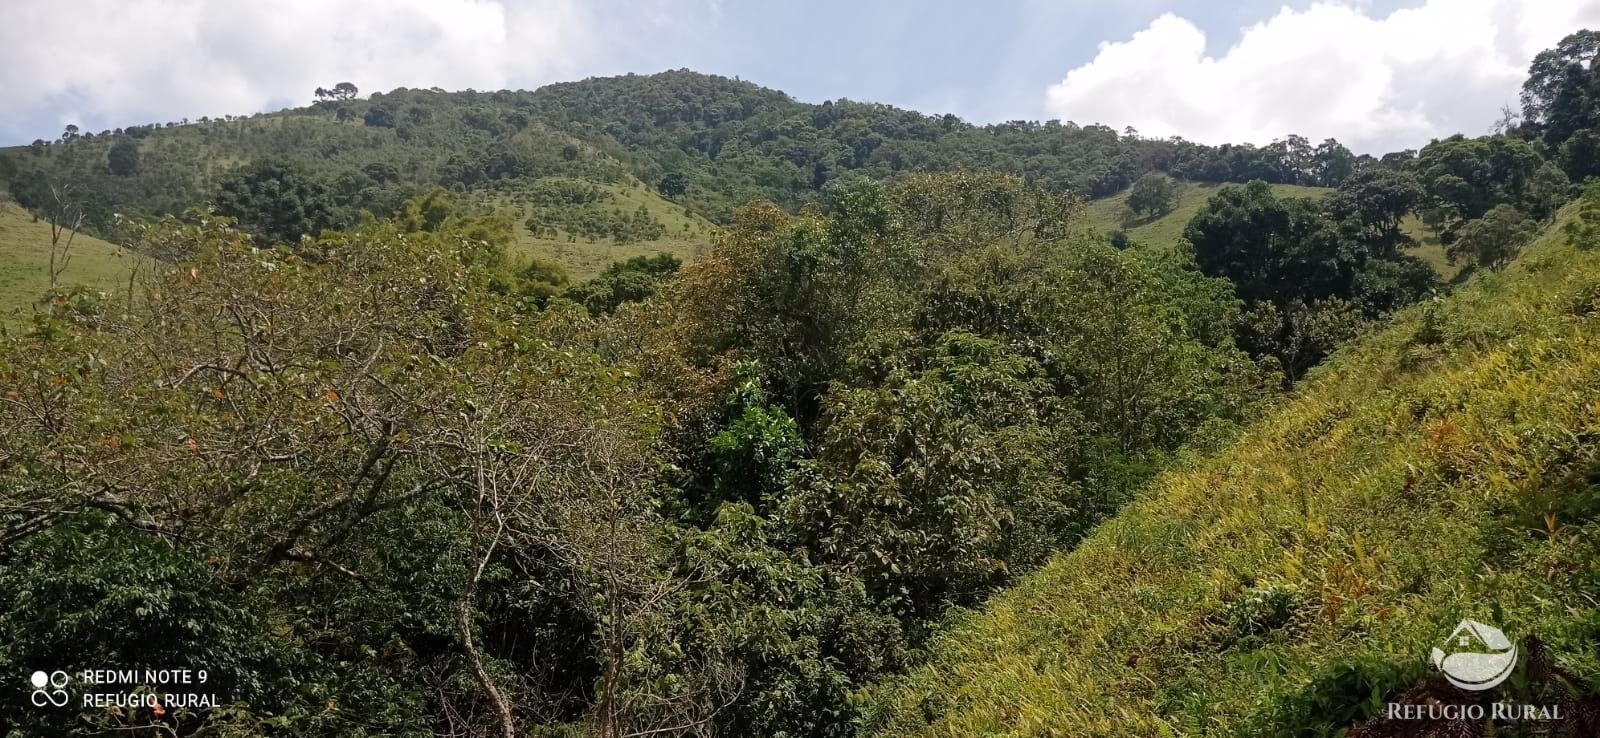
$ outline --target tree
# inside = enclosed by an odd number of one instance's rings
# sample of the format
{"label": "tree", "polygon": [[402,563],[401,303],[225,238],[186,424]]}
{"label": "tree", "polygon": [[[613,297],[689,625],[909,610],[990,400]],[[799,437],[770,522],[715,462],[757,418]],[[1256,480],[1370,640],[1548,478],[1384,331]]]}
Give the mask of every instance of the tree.
{"label": "tree", "polygon": [[1447,255],[1452,262],[1464,259],[1477,266],[1497,270],[1504,268],[1538,232],[1538,224],[1510,204],[1502,204],[1494,207],[1481,218],[1467,223],[1460,228],[1458,238],[1447,247]]}
{"label": "tree", "polygon": [[1530,176],[1527,188],[1518,204],[1534,220],[1543,220],[1554,216],[1558,209],[1572,198],[1574,189],[1571,180],[1555,162],[1546,162]]}
{"label": "tree", "polygon": [[1443,211],[1442,227],[1448,231],[1462,222],[1479,218],[1498,203],[1521,203],[1531,178],[1545,163],[1537,149],[1527,142],[1507,136],[1488,136],[1470,139],[1458,134],[1428,143],[1410,165],[1428,195]]}
{"label": "tree", "polygon": [[1127,201],[1128,210],[1137,217],[1155,218],[1170,212],[1177,206],[1179,195],[1179,184],[1171,178],[1163,174],[1151,172],[1139,178],[1131,188]]}
{"label": "tree", "polygon": [[1570,181],[1580,183],[1591,177],[1600,176],[1600,129],[1586,129],[1577,132],[1561,145],[1559,152],[1559,160]]}
{"label": "tree", "polygon": [[1282,373],[1284,388],[1289,387],[1342,343],[1360,334],[1367,323],[1356,306],[1343,298],[1307,301],[1292,298],[1281,305],[1266,302],[1256,303],[1247,308],[1240,320],[1240,341],[1252,355],[1272,358]]}
{"label": "tree", "polygon": [[1529,68],[1529,75],[1522,88],[1523,120],[1543,133],[1544,141],[1557,147],[1578,130],[1600,124],[1596,117],[1600,112],[1600,100],[1594,87],[1597,76],[1596,60],[1600,55],[1600,31],[1580,30],[1565,37],[1554,48],[1543,51],[1536,55]]}
{"label": "tree", "polygon": [[379,104],[369,107],[363,118],[365,126],[392,128],[396,125],[395,117],[391,108],[386,105]]}
{"label": "tree", "polygon": [[658,192],[664,197],[675,197],[684,194],[687,190],[688,182],[686,177],[682,172],[674,171],[663,176],[658,185]]}
{"label": "tree", "polygon": [[661,253],[655,256],[635,256],[624,262],[614,262],[600,275],[567,291],[566,297],[584,305],[592,314],[600,315],[614,312],[625,302],[640,302],[653,295],[661,282],[677,271],[682,264],[678,258],[668,253]]}
{"label": "tree", "polygon": [[241,226],[264,240],[276,243],[295,243],[304,235],[314,235],[324,230],[342,227],[350,220],[335,202],[331,189],[299,166],[280,161],[262,161],[247,165],[230,173],[224,178],[216,198],[217,213],[236,218]]}
{"label": "tree", "polygon": [[1393,256],[1412,242],[1402,231],[1400,226],[1404,218],[1423,202],[1426,194],[1417,179],[1411,173],[1373,166],[1358,173],[1341,185],[1328,201],[1332,216],[1353,230],[1372,254],[1385,257]]}
{"label": "tree", "polygon": [[57,287],[60,275],[68,266],[72,257],[71,250],[76,234],[82,226],[85,217],[82,206],[73,199],[72,186],[68,184],[51,184],[50,189],[52,200],[49,211],[50,249],[47,267],[49,285],[52,290]]}
{"label": "tree", "polygon": [[111,174],[119,176],[128,176],[138,172],[141,160],[139,147],[136,141],[122,139],[113,144],[108,151],[107,158],[107,169]]}
{"label": "tree", "polygon": [[1563,232],[1570,246],[1585,249],[1593,249],[1600,244],[1600,180],[1591,180],[1584,188],[1580,197],[1575,217],[1563,226]]}
{"label": "tree", "polygon": [[1358,169],[1358,158],[1347,148],[1334,139],[1329,138],[1316,147],[1313,159],[1313,179],[1318,185],[1337,187],[1343,185]]}
{"label": "tree", "polygon": [[337,102],[346,101],[356,98],[358,94],[358,88],[350,82],[340,82],[331,88],[317,87],[314,92],[315,99],[319,102]]}
{"label": "tree", "polygon": [[1363,255],[1350,249],[1317,202],[1301,198],[1277,198],[1265,182],[1255,181],[1247,185],[1222,187],[1185,227],[1185,238],[1193,245],[1196,264],[1207,275],[1228,278],[1245,302],[1272,301],[1281,303],[1294,298],[1309,300],[1348,295],[1348,285]]}

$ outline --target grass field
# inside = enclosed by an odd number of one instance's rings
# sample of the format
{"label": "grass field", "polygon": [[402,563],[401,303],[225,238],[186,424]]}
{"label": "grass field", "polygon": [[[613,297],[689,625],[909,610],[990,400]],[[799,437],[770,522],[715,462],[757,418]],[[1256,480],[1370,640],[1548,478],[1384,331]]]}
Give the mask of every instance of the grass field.
{"label": "grass field", "polygon": [[[9,322],[27,313],[31,305],[49,289],[48,269],[50,241],[49,226],[46,221],[37,221],[14,202],[0,201],[0,321]],[[79,235],[73,242],[70,261],[61,276],[63,286],[80,286],[109,291],[116,290],[120,282],[126,279],[130,262],[119,256],[120,250],[114,245],[86,235]]]}
{"label": "grass field", "polygon": [[1411,215],[1402,220],[1401,229],[1418,243],[1406,251],[1408,253],[1419,258],[1430,265],[1445,280],[1453,279],[1461,272],[1462,265],[1449,263],[1444,247],[1437,234],[1423,224],[1420,218],[1415,215]]}
{"label": "grass field", "polygon": [[581,281],[597,275],[613,262],[624,261],[634,256],[671,253],[687,262],[709,252],[712,235],[716,226],[697,215],[686,214],[683,207],[666,200],[637,180],[630,179],[622,184],[598,184],[600,188],[612,196],[604,205],[630,214],[643,205],[650,215],[666,227],[666,234],[660,239],[618,244],[608,238],[592,239],[564,234],[556,239],[536,237],[521,225],[533,209],[510,204],[502,198],[495,201],[495,207],[517,208],[515,239],[511,249],[513,258],[524,260],[533,257],[556,262],[565,267],[574,281]]}
{"label": "grass field", "polygon": [[1463,617],[1492,623],[1516,640],[1534,634],[1580,683],[1600,683],[1600,520],[1600,251],[1574,250],[1556,224],[1505,272],[1479,275],[1440,304],[1409,307],[1382,331],[1341,349],[1284,403],[1219,453],[1189,458],[1151,483],[1134,503],[1083,542],[977,612],[953,618],[925,666],[871,694],[875,732],[895,736],[1164,736],[1197,735],[1331,736],[1382,711],[1384,703],[1429,673],[1428,654]]}

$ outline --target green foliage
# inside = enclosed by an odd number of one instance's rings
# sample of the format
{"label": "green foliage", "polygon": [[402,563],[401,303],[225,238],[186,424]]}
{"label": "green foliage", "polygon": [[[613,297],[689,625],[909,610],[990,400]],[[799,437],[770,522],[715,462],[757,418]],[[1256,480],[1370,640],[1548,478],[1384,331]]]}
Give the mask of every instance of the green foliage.
{"label": "green foliage", "polygon": [[822,209],[793,217],[771,208],[748,207],[714,259],[694,271],[710,279],[705,290],[674,297],[677,308],[697,315],[701,345],[754,357],[772,397],[735,412],[713,443],[717,451],[797,447],[786,422],[792,417],[813,451],[770,509],[785,537],[806,549],[812,560],[860,577],[872,598],[915,626],[952,604],[970,604],[1072,540],[1109,511],[1175,447],[1207,421],[1242,416],[1260,385],[1259,376],[1226,336],[1232,297],[1195,273],[1146,262],[1070,234],[1071,204],[1007,176],[953,174],[906,179],[888,190],[869,183],[836,187]]}
{"label": "green foliage", "polygon": [[893,373],[875,387],[831,395],[819,463],[783,501],[779,514],[794,535],[819,557],[842,563],[897,612],[927,615],[948,604],[970,602],[1007,578],[1010,567],[1027,568],[1074,531],[1074,517],[1093,513],[1074,506],[1091,506],[1088,500],[1071,501],[1070,483],[1053,474],[1046,460],[1068,453],[1071,429],[1065,409],[1053,402],[1041,366],[1022,357],[1007,355],[996,342],[952,333],[933,348],[926,366]]}
{"label": "green foliage", "polygon": [[799,434],[798,426],[780,407],[769,405],[746,406],[735,421],[712,438],[707,447],[715,476],[717,497],[723,500],[761,504],[767,496],[783,489],[795,464],[804,454],[804,443]]}
{"label": "green foliage", "polygon": [[1523,84],[1521,96],[1524,123],[1553,147],[1562,145],[1580,130],[1600,126],[1600,69],[1595,61],[1600,55],[1600,33],[1586,29],[1572,33],[1564,38],[1553,48],[1540,52],[1530,65],[1528,78]]}
{"label": "green foliage", "polygon": [[[297,691],[294,680],[313,676],[293,672],[310,665],[308,655],[293,644],[272,637],[270,625],[258,616],[249,597],[213,588],[210,568],[192,552],[174,548],[155,538],[115,524],[103,516],[90,516],[72,524],[60,525],[5,552],[0,568],[0,584],[10,595],[0,622],[0,667],[22,675],[41,668],[100,665],[122,668],[202,668],[209,674],[206,689],[229,703],[243,704],[264,712],[279,712],[292,703]],[[40,734],[66,730],[72,718],[48,711],[22,709],[14,700],[0,716],[10,727]]]}
{"label": "green foliage", "polygon": [[1286,387],[1327,356],[1342,343],[1359,335],[1366,326],[1366,321],[1355,304],[1340,298],[1330,298],[1321,300],[1307,301],[1292,299],[1283,304],[1267,301],[1252,303],[1241,315],[1238,327],[1240,345],[1254,357],[1271,357],[1283,379]]}
{"label": "green foliage", "polygon": [[1569,245],[1583,249],[1592,249],[1600,245],[1600,180],[1591,180],[1584,189],[1577,203],[1575,216],[1563,226],[1563,232],[1567,237]]}
{"label": "green foliage", "polygon": [[608,238],[617,243],[656,240],[667,234],[665,226],[651,215],[643,205],[628,215],[618,208],[606,209],[601,205],[590,204],[577,208],[542,208],[525,222],[525,226],[533,234],[553,238],[559,230],[590,239]]}
{"label": "green foliage", "polygon": [[[1492,621],[1515,638],[1538,636],[1583,690],[1592,690],[1600,662],[1592,641],[1600,583],[1592,565],[1600,532],[1592,518],[1596,441],[1593,391],[1600,372],[1600,329],[1572,311],[1600,285],[1600,258],[1566,245],[1559,227],[1550,229],[1505,271],[1482,274],[1449,297],[1398,313],[1386,329],[1346,345],[1288,400],[1215,454],[1194,456],[1164,473],[1131,504],[1072,549],[942,633],[925,664],[870,691],[863,721],[869,735],[980,735],[984,734],[1333,736],[1347,734],[1428,675],[1427,652],[1465,616]],[[1439,337],[1419,356],[1416,337],[1431,322]]]}
{"label": "green foliage", "polygon": [[851,694],[873,675],[895,667],[906,659],[899,622],[873,610],[859,581],[808,565],[803,559],[774,545],[770,524],[745,504],[722,505],[710,527],[685,539],[680,556],[682,569],[701,573],[696,586],[682,597],[677,616],[684,651],[674,660],[686,663],[690,654],[724,654],[740,671],[736,697],[717,723],[733,735],[854,736],[856,713]]}
{"label": "green foliage", "polygon": [[1224,277],[1233,282],[1239,297],[1249,302],[1281,302],[1290,298],[1317,299],[1348,294],[1348,286],[1362,255],[1346,248],[1318,202],[1299,198],[1278,199],[1264,181],[1242,186],[1231,186],[1220,189],[1185,228],[1185,237],[1193,246],[1197,265],[1205,274]]}
{"label": "green foliage", "polygon": [[130,140],[119,140],[109,148],[107,156],[107,169],[111,174],[119,176],[128,176],[138,172],[140,164],[140,154],[137,142]]}
{"label": "green foliage", "polygon": [[1559,149],[1559,159],[1565,172],[1571,181],[1582,182],[1591,177],[1600,176],[1600,129],[1591,128],[1579,131],[1562,144]]}
{"label": "green foliage", "polygon": [[596,315],[613,312],[624,303],[642,301],[654,294],[661,281],[674,274],[681,265],[681,260],[670,254],[663,253],[653,256],[638,256],[623,262],[615,262],[598,277],[573,287],[566,292],[567,297],[583,305]]}
{"label": "green foliage", "polygon": [[[136,624],[167,648],[202,639],[181,657],[215,657],[265,724],[352,735],[407,734],[462,713],[483,728],[483,679],[500,680],[525,721],[573,718],[566,678],[609,660],[607,646],[635,636],[633,630],[596,633],[592,593],[639,598],[648,581],[622,577],[572,521],[608,521],[608,555],[658,567],[649,538],[633,532],[654,525],[640,485],[649,436],[648,408],[631,398],[622,373],[551,345],[549,334],[524,322],[524,311],[492,291],[492,244],[470,234],[489,227],[471,216],[447,214],[431,232],[378,223],[304,243],[297,251],[257,248],[226,219],[204,214],[145,230],[140,248],[188,255],[181,266],[151,273],[128,302],[63,304],[35,318],[29,331],[0,337],[0,386],[53,388],[5,406],[9,462],[0,472],[0,522],[9,557],[14,541],[59,542],[62,551],[96,552],[92,562],[40,555],[40,567],[4,569],[24,578],[38,605],[16,613],[70,615],[101,596],[152,608],[141,620],[108,609],[85,624]],[[77,646],[115,649],[99,656],[137,655],[134,635],[110,633]],[[100,520],[115,522],[101,546],[71,540],[73,525]],[[119,585],[52,586],[53,564]],[[536,456],[544,478],[534,490],[512,483]],[[492,542],[484,521],[497,517],[518,537]],[[572,449],[604,447],[606,463],[579,463]],[[55,443],[76,449],[69,460],[41,462]],[[47,407],[62,420],[47,426],[26,419]],[[110,466],[119,469],[115,491],[94,480]],[[539,542],[521,536],[536,530],[559,536]],[[519,589],[528,581],[550,583],[533,593]],[[174,716],[186,731],[201,717]]]}
{"label": "green foliage", "polygon": [[1503,135],[1468,139],[1460,134],[1432,142],[1423,148],[1411,166],[1439,212],[1436,216],[1449,231],[1461,223],[1479,218],[1498,204],[1524,205],[1530,182],[1544,164],[1543,158],[1533,146],[1521,140]]}
{"label": "green foliage", "polygon": [[1232,644],[1284,630],[1300,618],[1308,615],[1311,604],[1298,586],[1293,584],[1275,584],[1244,590],[1215,614],[1226,642]]}
{"label": "green foliage", "polygon": [[658,192],[664,197],[676,197],[685,194],[688,188],[688,179],[680,172],[669,172],[661,178],[657,186]]}
{"label": "green foliage", "polygon": [[1126,200],[1127,207],[1134,218],[1144,217],[1151,218],[1159,217],[1172,211],[1176,207],[1179,197],[1179,185],[1170,177],[1153,172],[1140,177],[1133,185]]}
{"label": "green foliage", "polygon": [[1481,218],[1469,222],[1461,227],[1457,239],[1449,245],[1447,252],[1452,260],[1460,259],[1468,261],[1478,267],[1496,270],[1504,268],[1539,231],[1538,225],[1509,204],[1501,204],[1494,207]]}
{"label": "green foliage", "polygon": [[1328,204],[1332,217],[1356,232],[1358,238],[1369,253],[1383,257],[1392,257],[1415,242],[1402,230],[1402,221],[1422,204],[1426,196],[1420,182],[1408,172],[1372,166],[1363,170],[1347,181],[1329,198]]}
{"label": "green foliage", "polygon": [[329,187],[294,165],[280,162],[263,162],[244,167],[223,181],[216,199],[217,213],[238,218],[242,227],[263,240],[274,243],[295,243],[304,235],[314,236],[325,230],[336,229],[349,224],[350,218],[337,204]]}
{"label": "green foliage", "polygon": [[1422,297],[1435,285],[1435,274],[1425,263],[1399,252],[1410,239],[1399,229],[1402,219],[1423,195],[1415,182],[1400,173],[1362,173],[1349,180],[1326,203],[1300,198],[1279,199],[1264,182],[1221,188],[1185,228],[1185,237],[1193,246],[1196,265],[1204,273],[1229,279],[1247,307],[1238,327],[1240,342],[1254,357],[1274,357],[1286,383],[1296,380],[1343,341],[1359,333],[1366,319],[1379,317]]}
{"label": "green foliage", "polygon": [[363,117],[364,125],[369,127],[394,128],[396,124],[394,112],[388,105],[379,104],[369,107]]}
{"label": "green foliage", "polygon": [[610,195],[591,183],[557,178],[537,180],[525,190],[534,205],[545,207],[571,205],[583,205],[611,200]]}
{"label": "green foliage", "polygon": [[[680,71],[488,93],[403,89],[361,100],[350,83],[319,90],[313,107],[263,116],[63,137],[0,155],[0,180],[37,212],[54,186],[71,185],[94,231],[127,239],[146,268],[110,297],[76,289],[52,294],[21,331],[0,334],[0,585],[19,597],[0,619],[0,666],[15,673],[40,660],[148,663],[173,650],[226,671],[230,707],[165,719],[176,734],[584,734],[855,735],[861,727],[953,733],[1324,735],[1347,727],[1412,675],[1378,654],[1414,646],[1423,625],[1394,625],[1396,608],[1439,621],[1446,604],[1419,603],[1424,573],[1450,582],[1426,594],[1460,605],[1491,547],[1526,614],[1574,643],[1588,636],[1558,603],[1594,599],[1587,527],[1593,509],[1588,420],[1593,268],[1544,251],[1515,277],[1493,273],[1364,343],[1351,338],[1435,286],[1403,223],[1420,209],[1462,253],[1497,267],[1507,244],[1566,200],[1591,142],[1582,129],[1563,140],[1560,166],[1514,136],[1436,141],[1417,156],[1357,157],[1333,140],[1213,147],[1055,121],[984,126],[849,100],[810,105],[744,82]],[[152,714],[0,715],[30,731],[151,729]],[[1229,445],[1270,394],[1271,368],[1298,379],[1342,343],[1347,349],[1280,410]],[[1147,220],[1110,245],[1082,227],[1079,194],[1109,196],[1094,213],[1129,208]],[[955,677],[923,669],[869,697],[863,688],[907,666],[922,649]],[[1580,246],[1592,240],[1589,196],[1562,231]],[[221,211],[126,224],[212,198]],[[1543,515],[1543,547],[1502,535]],[[1021,580],[983,619],[958,614]]]}

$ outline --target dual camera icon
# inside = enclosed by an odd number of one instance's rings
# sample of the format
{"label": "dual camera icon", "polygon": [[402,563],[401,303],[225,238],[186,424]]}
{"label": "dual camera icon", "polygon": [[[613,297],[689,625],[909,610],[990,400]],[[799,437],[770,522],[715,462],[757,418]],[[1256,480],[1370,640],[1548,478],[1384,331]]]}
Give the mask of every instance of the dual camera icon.
{"label": "dual camera icon", "polygon": [[31,696],[31,701],[34,706],[39,707],[51,706],[60,707],[67,705],[69,697],[65,688],[70,678],[66,672],[58,670],[47,673],[43,670],[34,672],[31,676],[31,683],[34,689]]}

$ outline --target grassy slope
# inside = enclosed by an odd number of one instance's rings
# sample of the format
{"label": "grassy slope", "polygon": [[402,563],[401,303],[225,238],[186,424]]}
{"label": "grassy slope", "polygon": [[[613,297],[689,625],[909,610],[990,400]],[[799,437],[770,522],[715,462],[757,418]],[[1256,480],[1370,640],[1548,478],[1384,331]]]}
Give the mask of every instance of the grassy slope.
{"label": "grassy slope", "polygon": [[697,214],[686,214],[683,206],[670,202],[637,180],[630,178],[625,183],[615,184],[595,183],[613,197],[603,205],[608,209],[617,207],[625,213],[632,213],[642,204],[652,216],[666,227],[666,235],[659,239],[618,244],[607,238],[592,240],[579,236],[551,239],[534,236],[522,224],[534,209],[530,206],[510,204],[502,198],[496,200],[496,207],[518,208],[516,238],[510,250],[513,258],[524,260],[531,257],[554,261],[566,268],[574,281],[581,281],[597,275],[612,263],[641,255],[651,256],[663,252],[672,253],[687,262],[709,252],[712,232],[717,227]]}
{"label": "grassy slope", "polygon": [[[27,311],[28,307],[48,289],[49,281],[47,271],[50,243],[48,222],[36,221],[15,203],[0,201],[0,321],[10,320]],[[86,235],[79,235],[73,242],[70,262],[60,278],[64,285],[79,285],[108,291],[116,289],[120,280],[125,279],[130,264],[118,255],[119,249],[114,245]]]}
{"label": "grassy slope", "polygon": [[[1087,220],[1092,228],[1104,234],[1123,229],[1135,244],[1156,248],[1168,248],[1179,243],[1186,225],[1222,185],[1213,183],[1184,183],[1178,206],[1171,212],[1158,218],[1145,220],[1124,229],[1122,223],[1128,191],[1106,198],[1089,202],[1086,207]],[[1436,235],[1427,230],[1414,215],[1405,221],[1402,228],[1419,243],[1408,252],[1424,260],[1447,280],[1459,272],[1459,266],[1449,264]],[[1287,185],[1271,185],[1272,189],[1278,197],[1324,197],[1333,190],[1327,188]]]}
{"label": "grassy slope", "polygon": [[[589,240],[583,237],[550,239],[535,237],[522,226],[531,209],[510,202],[499,189],[488,187],[469,191],[465,199],[516,210],[516,240],[510,248],[512,258],[523,262],[532,256],[561,264],[576,283],[597,275],[613,262],[636,256],[670,252],[686,262],[708,252],[714,224],[697,214],[686,214],[684,207],[668,200],[630,176],[620,183],[594,182],[615,197],[605,204],[632,214],[641,204],[668,229],[661,239],[618,244],[609,239]],[[204,168],[204,181],[217,182],[231,169],[247,164],[251,158],[249,145],[260,146],[259,139],[241,143],[241,139],[261,136],[263,132],[293,125],[327,133],[347,142],[392,135],[382,129],[365,128],[359,123],[338,123],[329,115],[279,112],[250,116],[247,121],[206,126],[198,123],[161,128],[138,142],[147,163],[181,152],[186,166]],[[11,147],[0,150],[27,160],[26,147]],[[0,296],[0,310],[15,303]],[[0,280],[5,280],[6,265],[0,263]],[[400,167],[405,162],[389,161]]]}
{"label": "grassy slope", "polygon": [[[1600,622],[1600,367],[1600,252],[1571,250],[1552,229],[1505,273],[1482,276],[1436,307],[1444,337],[1437,345],[1418,340],[1427,306],[1406,310],[1386,329],[1340,352],[1287,401],[1223,451],[1182,464],[1153,482],[1139,499],[1080,545],[992,601],[983,612],[960,617],[933,647],[928,665],[872,694],[878,730],[887,735],[1023,735],[1128,736],[1282,734],[1317,724],[1348,725],[1425,672],[1428,650],[1466,616],[1497,624],[1513,638],[1532,633],[1547,641],[1555,660],[1594,684],[1600,676],[1594,645]],[[1287,594],[1293,619],[1263,636],[1238,640],[1240,615],[1252,611],[1248,588]]]}

